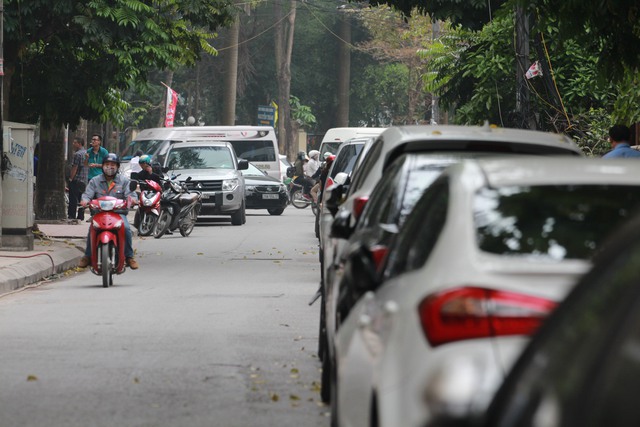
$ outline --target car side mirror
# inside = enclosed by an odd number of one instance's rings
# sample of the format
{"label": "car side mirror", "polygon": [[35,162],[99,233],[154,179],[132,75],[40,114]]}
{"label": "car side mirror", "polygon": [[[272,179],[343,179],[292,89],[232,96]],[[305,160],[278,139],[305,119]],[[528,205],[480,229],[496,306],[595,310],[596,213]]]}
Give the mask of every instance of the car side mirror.
{"label": "car side mirror", "polygon": [[344,190],[342,184],[334,184],[327,188],[324,194],[328,193],[329,197],[324,200],[323,201],[328,211],[330,212],[332,216],[335,216],[338,211],[340,205],[343,201]]}
{"label": "car side mirror", "polygon": [[238,170],[246,170],[249,168],[249,164],[248,160],[244,159],[239,159],[238,162]]}
{"label": "car side mirror", "polygon": [[380,276],[377,270],[377,266],[372,254],[368,247],[364,244],[360,243],[357,249],[352,254],[349,261],[351,263],[348,274],[350,274],[350,280],[354,287],[354,291],[358,296],[358,297],[369,291],[375,290],[380,286],[381,282]]}
{"label": "car side mirror", "polygon": [[353,230],[350,226],[351,215],[349,211],[343,210],[337,214],[331,224],[330,231],[330,237],[335,238],[343,239],[345,240],[349,239],[353,232]]}

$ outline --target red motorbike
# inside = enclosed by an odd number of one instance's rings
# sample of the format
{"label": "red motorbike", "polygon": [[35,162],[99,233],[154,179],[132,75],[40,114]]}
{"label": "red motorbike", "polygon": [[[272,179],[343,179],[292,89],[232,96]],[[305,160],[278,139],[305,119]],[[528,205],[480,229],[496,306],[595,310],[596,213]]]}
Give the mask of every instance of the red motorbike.
{"label": "red motorbike", "polygon": [[147,236],[151,234],[158,220],[160,213],[160,203],[162,195],[162,187],[156,181],[150,180],[140,180],[138,183],[140,190],[139,205],[134,220],[134,225],[138,230],[138,235],[143,236]]}
{"label": "red motorbike", "polygon": [[122,274],[125,270],[125,230],[124,219],[115,211],[126,210],[128,206],[128,201],[109,196],[105,196],[90,201],[89,207],[93,215],[90,227],[91,260],[90,269],[95,275],[102,275],[103,287],[113,286],[113,274]]}

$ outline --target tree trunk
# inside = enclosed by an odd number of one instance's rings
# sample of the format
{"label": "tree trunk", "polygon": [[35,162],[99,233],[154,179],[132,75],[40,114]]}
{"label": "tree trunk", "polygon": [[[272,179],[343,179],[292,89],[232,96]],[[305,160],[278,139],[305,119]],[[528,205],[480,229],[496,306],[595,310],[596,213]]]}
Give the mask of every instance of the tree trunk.
{"label": "tree trunk", "polygon": [[336,127],[349,127],[349,109],[350,71],[350,56],[351,34],[351,28],[349,20],[349,16],[347,12],[340,13],[340,28],[339,33],[340,37],[338,53],[337,99],[336,116]]}
{"label": "tree trunk", "polygon": [[52,126],[50,127],[44,127],[40,129],[40,141],[38,145],[38,165],[34,211],[37,219],[54,220],[59,220],[66,219],[67,215],[64,199],[64,191],[65,187],[64,174],[65,165],[64,156],[64,128]]}
{"label": "tree trunk", "polygon": [[238,13],[230,29],[229,34],[229,48],[225,54],[226,60],[225,64],[226,66],[224,82],[224,92],[223,99],[224,103],[223,110],[223,120],[222,124],[231,126],[235,125],[238,66],[238,47],[240,27],[240,17]]}
{"label": "tree trunk", "polygon": [[[278,86],[278,122],[277,126],[278,130],[279,148],[280,153],[285,153],[289,158],[293,158],[297,148],[293,146],[293,128],[291,122],[290,106],[289,101],[290,96],[291,74],[290,68],[294,37],[296,10],[296,1],[292,0],[287,22],[289,24],[285,26],[284,20],[280,20],[275,30],[275,54],[277,67],[276,74]],[[282,11],[279,2],[275,2],[274,7],[276,19],[282,15]]]}

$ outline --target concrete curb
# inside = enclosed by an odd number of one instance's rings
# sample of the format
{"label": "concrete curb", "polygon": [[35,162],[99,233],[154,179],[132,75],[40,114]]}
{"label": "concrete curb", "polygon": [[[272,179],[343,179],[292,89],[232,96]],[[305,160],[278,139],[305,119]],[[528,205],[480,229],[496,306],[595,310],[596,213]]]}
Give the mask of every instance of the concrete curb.
{"label": "concrete curb", "polygon": [[35,283],[45,278],[76,267],[84,252],[73,243],[53,241],[46,244],[38,244],[33,251],[23,252],[0,252],[0,295],[10,292]]}

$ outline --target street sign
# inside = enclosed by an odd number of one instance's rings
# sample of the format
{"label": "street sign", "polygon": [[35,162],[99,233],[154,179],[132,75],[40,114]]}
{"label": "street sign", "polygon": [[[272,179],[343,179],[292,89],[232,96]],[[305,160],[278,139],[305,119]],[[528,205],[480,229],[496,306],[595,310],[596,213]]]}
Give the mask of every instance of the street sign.
{"label": "street sign", "polygon": [[274,126],[275,122],[275,115],[276,111],[275,107],[271,106],[259,105],[258,108],[258,116],[257,114],[258,121],[258,125],[265,126]]}

